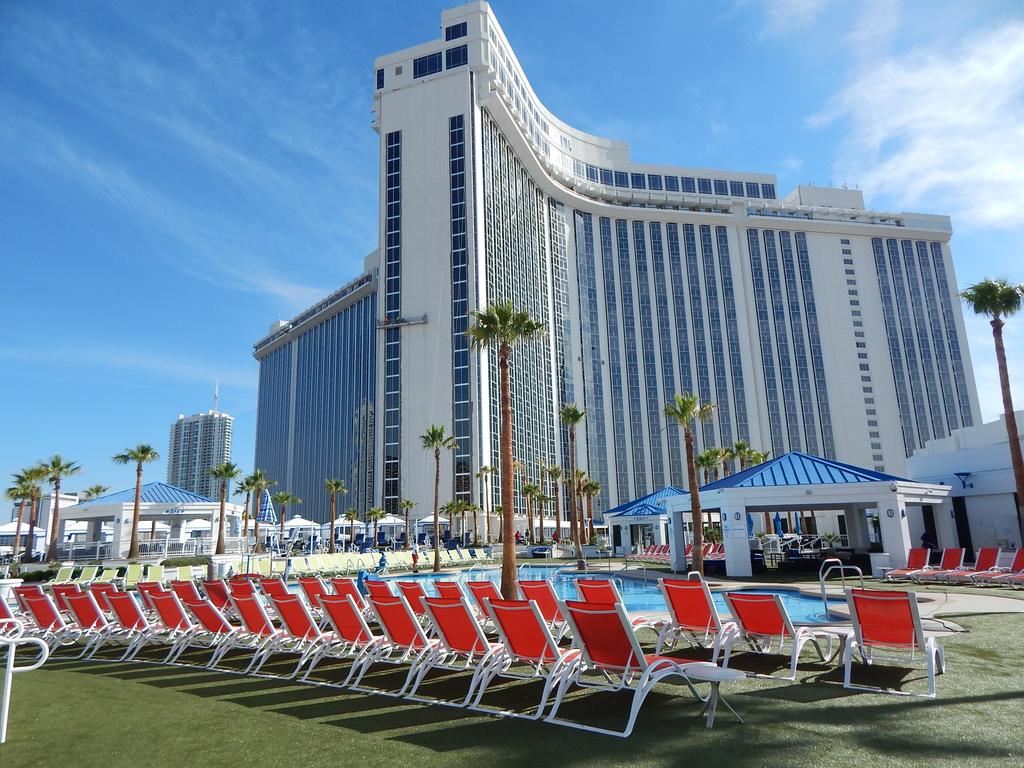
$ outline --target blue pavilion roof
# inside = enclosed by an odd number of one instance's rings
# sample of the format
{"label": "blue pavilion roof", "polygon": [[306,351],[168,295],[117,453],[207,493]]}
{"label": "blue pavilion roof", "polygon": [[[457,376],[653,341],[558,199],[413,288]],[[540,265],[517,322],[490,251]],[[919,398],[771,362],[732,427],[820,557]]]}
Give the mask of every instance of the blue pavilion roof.
{"label": "blue pavilion roof", "polygon": [[701,487],[702,491],[741,487],[774,487],[808,485],[832,485],[853,483],[907,481],[900,477],[795,451],[791,451],[773,459],[710,483]]}
{"label": "blue pavilion roof", "polygon": [[658,503],[667,498],[687,494],[686,490],[670,486],[668,486],[660,490],[635,500],[620,505],[606,512],[604,517],[613,516],[653,516],[665,514],[667,510]]}
{"label": "blue pavilion roof", "polygon": [[[176,504],[199,503],[213,503],[214,499],[161,482],[152,482],[141,485],[141,503],[169,503]],[[130,502],[134,501],[135,490],[134,486],[128,489],[80,502],[77,506],[83,507],[101,504],[113,504]]]}

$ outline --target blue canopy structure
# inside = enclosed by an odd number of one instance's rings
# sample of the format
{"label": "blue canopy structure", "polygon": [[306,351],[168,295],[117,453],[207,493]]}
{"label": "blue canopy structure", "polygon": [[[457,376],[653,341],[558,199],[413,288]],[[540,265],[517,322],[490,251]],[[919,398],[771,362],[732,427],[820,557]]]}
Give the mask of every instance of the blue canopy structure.
{"label": "blue canopy structure", "polygon": [[[172,504],[207,503],[214,503],[214,499],[162,482],[150,482],[142,485],[140,491],[141,503]],[[134,501],[135,486],[127,489],[82,501],[75,505],[78,508],[123,503],[130,503]]]}
{"label": "blue canopy structure", "polygon": [[627,502],[609,510],[605,514],[605,518],[612,517],[634,517],[657,516],[666,514],[666,510],[660,502],[667,498],[687,494],[689,491],[672,486],[666,486],[665,488],[632,501]]}

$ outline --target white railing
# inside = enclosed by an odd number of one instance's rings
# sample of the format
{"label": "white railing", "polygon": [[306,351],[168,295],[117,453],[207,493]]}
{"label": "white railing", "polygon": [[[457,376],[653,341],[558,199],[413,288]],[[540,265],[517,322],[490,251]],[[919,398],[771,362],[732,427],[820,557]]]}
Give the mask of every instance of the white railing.
{"label": "white railing", "polygon": [[[0,689],[0,745],[6,741],[13,674],[32,671],[42,666],[49,657],[49,649],[46,643],[38,638],[22,636],[23,626],[18,620],[0,620],[0,653],[7,652],[3,663],[2,682]],[[29,645],[38,647],[39,657],[31,665],[18,667],[14,664],[17,647]]]}
{"label": "white railing", "polygon": [[[182,557],[208,555],[213,554],[216,543],[214,539],[206,537],[175,540],[165,537],[156,540],[142,539],[139,543],[140,557],[148,559],[171,557]],[[106,560],[124,557],[128,550],[128,541],[122,542],[120,550],[115,552],[111,541],[73,541],[58,543],[58,558],[62,560]],[[252,543],[251,537],[246,541],[241,537],[226,537],[225,542],[225,554],[244,554]]]}

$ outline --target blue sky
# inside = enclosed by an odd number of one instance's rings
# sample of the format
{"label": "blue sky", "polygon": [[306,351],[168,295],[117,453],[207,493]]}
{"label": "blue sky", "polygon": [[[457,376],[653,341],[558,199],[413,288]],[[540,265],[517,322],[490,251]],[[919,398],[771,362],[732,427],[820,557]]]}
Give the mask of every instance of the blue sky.
{"label": "blue sky", "polygon": [[[377,135],[370,129],[373,57],[436,37],[442,4],[421,1],[246,3],[8,0],[0,5],[0,263],[5,291],[0,327],[1,474],[59,451],[86,469],[71,487],[100,483],[119,489],[132,483],[132,470],[112,465],[108,458],[126,446],[147,441],[165,453],[169,426],[177,415],[211,408],[214,379],[221,379],[221,407],[236,417],[234,459],[251,470],[257,374],[250,347],[278,317],[288,317],[353,277],[376,245]],[[828,2],[824,0],[609,3],[577,0],[555,3],[497,1],[492,3],[540,98],[559,116],[581,129],[629,142],[638,161],[778,173],[782,194],[801,182],[860,185],[873,208],[948,213],[955,223],[953,249],[961,286],[989,274],[1023,281],[1024,173],[1024,11],[1018,2]],[[999,413],[998,393],[988,325],[967,319],[984,417]],[[1024,316],[1008,328],[1012,375],[1024,370]],[[163,463],[148,469],[149,479],[164,479]]]}

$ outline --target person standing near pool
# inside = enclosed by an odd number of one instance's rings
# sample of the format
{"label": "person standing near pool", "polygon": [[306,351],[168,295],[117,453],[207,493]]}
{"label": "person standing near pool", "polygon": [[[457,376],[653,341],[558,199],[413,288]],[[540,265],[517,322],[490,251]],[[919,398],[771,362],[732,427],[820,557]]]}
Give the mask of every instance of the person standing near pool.
{"label": "person standing near pool", "polygon": [[411,554],[412,552],[413,573],[418,573],[418,568],[417,566],[419,558],[419,546],[418,541],[414,541],[412,545]]}

